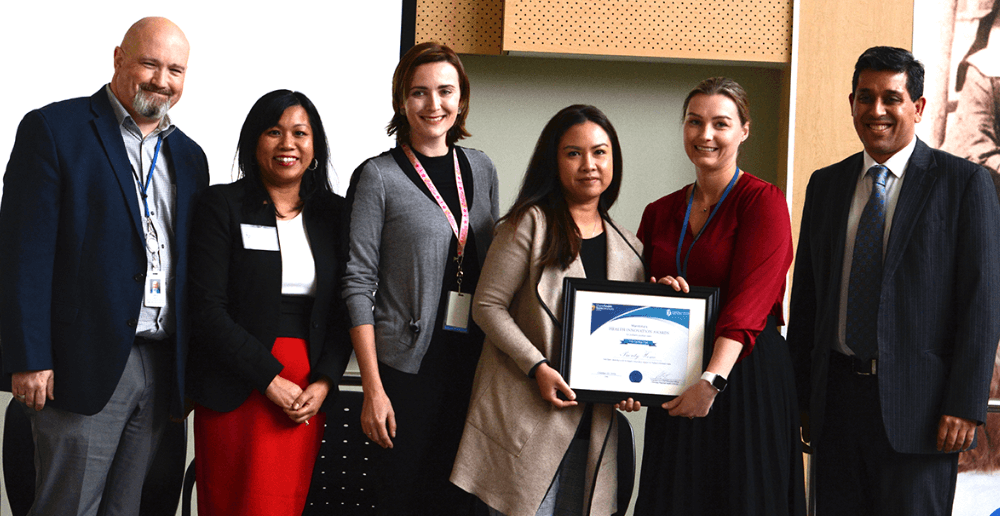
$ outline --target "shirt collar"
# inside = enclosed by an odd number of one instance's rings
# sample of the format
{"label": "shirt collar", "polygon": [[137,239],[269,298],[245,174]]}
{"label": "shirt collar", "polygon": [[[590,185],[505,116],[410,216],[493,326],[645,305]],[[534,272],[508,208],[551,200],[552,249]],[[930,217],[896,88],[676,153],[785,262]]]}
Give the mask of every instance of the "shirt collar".
{"label": "shirt collar", "polygon": [[[914,135],[909,144],[897,152],[882,164],[897,178],[902,177],[911,156],[915,148],[917,138]],[[867,151],[863,152],[863,166],[861,172],[862,178],[870,168],[878,163],[871,157]]]}
{"label": "shirt collar", "polygon": [[[105,89],[115,115],[120,125],[143,140],[142,133],[132,117],[117,98],[112,91],[108,83]],[[160,121],[156,129],[150,133],[150,136],[159,134],[162,138],[166,138],[176,127],[171,121],[168,113]]]}

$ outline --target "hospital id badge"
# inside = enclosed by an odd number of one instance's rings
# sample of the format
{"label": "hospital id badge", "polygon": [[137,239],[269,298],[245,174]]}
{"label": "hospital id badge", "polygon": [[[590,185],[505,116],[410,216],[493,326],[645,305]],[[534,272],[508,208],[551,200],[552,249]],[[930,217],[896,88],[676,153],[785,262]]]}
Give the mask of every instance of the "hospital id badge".
{"label": "hospital id badge", "polygon": [[473,295],[470,293],[464,293],[453,291],[449,292],[445,319],[443,329],[463,333],[468,333],[468,325],[472,299]]}
{"label": "hospital id badge", "polygon": [[165,306],[166,302],[166,279],[163,271],[147,271],[145,285],[144,306],[151,307],[161,308]]}

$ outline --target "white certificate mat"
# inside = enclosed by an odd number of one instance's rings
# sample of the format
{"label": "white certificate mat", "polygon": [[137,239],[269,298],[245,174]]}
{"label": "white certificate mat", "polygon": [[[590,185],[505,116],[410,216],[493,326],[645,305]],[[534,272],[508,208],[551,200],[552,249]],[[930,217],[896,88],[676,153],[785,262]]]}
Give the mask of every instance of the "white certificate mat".
{"label": "white certificate mat", "polygon": [[699,380],[713,335],[717,289],[693,289],[690,294],[677,293],[670,287],[655,284],[574,279],[566,280],[564,296],[563,358],[560,369],[570,386],[583,401],[617,402],[630,397],[647,403],[664,401],[679,394],[688,386]]}

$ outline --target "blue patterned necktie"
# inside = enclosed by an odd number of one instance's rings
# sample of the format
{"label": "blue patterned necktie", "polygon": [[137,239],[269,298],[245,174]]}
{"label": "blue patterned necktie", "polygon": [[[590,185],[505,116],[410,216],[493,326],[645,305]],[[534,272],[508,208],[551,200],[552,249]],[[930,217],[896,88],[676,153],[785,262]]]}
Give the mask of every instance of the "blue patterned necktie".
{"label": "blue patterned necktie", "polygon": [[858,226],[849,281],[846,323],[846,344],[861,361],[868,361],[876,357],[878,352],[877,331],[878,308],[881,289],[883,250],[883,240],[886,210],[886,183],[889,171],[886,167],[876,164],[866,171],[872,176],[873,183],[870,197],[862,213]]}

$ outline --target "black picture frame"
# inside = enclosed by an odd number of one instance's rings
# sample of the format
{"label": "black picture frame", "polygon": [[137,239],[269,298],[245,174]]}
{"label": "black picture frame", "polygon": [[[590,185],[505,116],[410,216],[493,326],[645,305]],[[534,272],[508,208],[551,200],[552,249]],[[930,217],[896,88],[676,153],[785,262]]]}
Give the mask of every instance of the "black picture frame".
{"label": "black picture frame", "polygon": [[616,403],[631,397],[646,406],[659,405],[675,397],[700,378],[712,353],[718,309],[719,288],[693,286],[687,294],[662,284],[574,278],[565,278],[563,288],[562,343],[558,370],[581,402]]}

